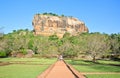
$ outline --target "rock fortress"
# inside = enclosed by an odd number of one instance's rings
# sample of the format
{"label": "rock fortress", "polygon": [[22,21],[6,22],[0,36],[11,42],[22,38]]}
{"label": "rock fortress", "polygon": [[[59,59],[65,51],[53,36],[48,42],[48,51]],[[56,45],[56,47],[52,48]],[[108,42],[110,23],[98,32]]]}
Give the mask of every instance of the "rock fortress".
{"label": "rock fortress", "polygon": [[87,27],[86,27],[84,22],[81,21],[76,18],[71,16],[69,17],[65,16],[61,16],[46,14],[36,14],[33,19],[32,24],[34,28],[34,34],[37,35],[48,36],[56,34],[59,38],[62,38],[63,36],[66,32],[71,34],[72,35],[77,35],[77,33],[89,32],[87,31],[89,31]]}

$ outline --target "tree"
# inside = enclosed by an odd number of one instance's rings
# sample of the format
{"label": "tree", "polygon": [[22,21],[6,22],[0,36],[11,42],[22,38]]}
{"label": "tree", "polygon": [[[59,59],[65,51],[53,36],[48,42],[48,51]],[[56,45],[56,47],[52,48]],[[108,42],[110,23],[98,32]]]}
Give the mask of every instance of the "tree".
{"label": "tree", "polygon": [[89,38],[88,36],[88,40],[87,44],[88,42],[87,47],[87,53],[93,58],[93,62],[96,62],[96,57],[99,57],[103,55],[106,50],[105,46],[106,47],[107,47],[106,43],[107,45],[106,41],[105,36],[98,33],[93,33],[95,34],[90,34]]}
{"label": "tree", "polygon": [[67,40],[64,42],[63,43],[60,47],[59,45],[58,52],[64,56],[64,57],[73,58],[77,56],[77,52],[78,52],[76,48],[76,46],[69,42],[71,41]]}
{"label": "tree", "polygon": [[63,39],[69,39],[71,35],[69,35],[71,34],[67,32],[63,35]]}
{"label": "tree", "polygon": [[51,35],[50,37],[49,35],[49,40],[58,40],[59,38],[58,39],[57,35]]}
{"label": "tree", "polygon": [[110,37],[111,46],[112,54],[113,57],[111,58],[118,58],[120,54],[120,35],[118,34],[111,34]]}
{"label": "tree", "polygon": [[33,40],[31,40],[33,39],[29,40],[28,44],[28,48],[32,50],[33,48]]}
{"label": "tree", "polygon": [[63,14],[60,16],[64,17],[66,15]]}
{"label": "tree", "polygon": [[7,55],[5,51],[0,51],[0,57],[6,57],[6,55]]}

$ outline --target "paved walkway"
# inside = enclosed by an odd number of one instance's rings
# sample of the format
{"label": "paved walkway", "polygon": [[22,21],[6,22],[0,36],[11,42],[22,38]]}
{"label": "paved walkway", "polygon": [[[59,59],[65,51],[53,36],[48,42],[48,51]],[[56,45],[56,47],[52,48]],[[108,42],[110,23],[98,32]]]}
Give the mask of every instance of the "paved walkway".
{"label": "paved walkway", "polygon": [[47,70],[37,77],[38,78],[86,78],[84,76],[75,70],[72,66],[68,65],[63,61],[57,61],[57,62],[48,68]]}

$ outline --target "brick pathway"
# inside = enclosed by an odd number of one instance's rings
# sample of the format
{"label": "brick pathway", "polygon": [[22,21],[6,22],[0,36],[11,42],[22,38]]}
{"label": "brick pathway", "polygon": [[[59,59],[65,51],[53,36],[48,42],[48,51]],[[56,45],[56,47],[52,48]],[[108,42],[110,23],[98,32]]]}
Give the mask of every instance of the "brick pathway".
{"label": "brick pathway", "polygon": [[57,61],[57,62],[48,68],[47,70],[37,77],[38,78],[85,78],[83,75],[78,72],[71,66],[67,64],[63,61]]}

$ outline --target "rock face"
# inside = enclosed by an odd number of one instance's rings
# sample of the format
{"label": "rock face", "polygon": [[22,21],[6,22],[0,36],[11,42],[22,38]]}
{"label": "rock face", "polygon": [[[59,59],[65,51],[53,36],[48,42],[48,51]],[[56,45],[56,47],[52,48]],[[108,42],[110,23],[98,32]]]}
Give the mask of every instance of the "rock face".
{"label": "rock face", "polygon": [[48,36],[55,34],[59,37],[62,38],[65,33],[67,32],[71,34],[72,35],[76,35],[77,33],[88,32],[88,28],[86,27],[84,22],[80,21],[76,18],[72,17],[60,16],[46,15],[40,14],[36,14],[34,17],[33,21],[32,22],[33,28],[34,26],[34,31],[35,35],[39,35]]}

